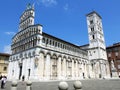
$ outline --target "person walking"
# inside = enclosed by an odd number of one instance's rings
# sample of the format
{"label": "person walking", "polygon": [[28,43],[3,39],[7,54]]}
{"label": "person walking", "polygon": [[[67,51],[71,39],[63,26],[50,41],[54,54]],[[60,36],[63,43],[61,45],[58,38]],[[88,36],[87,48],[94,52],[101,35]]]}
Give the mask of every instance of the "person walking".
{"label": "person walking", "polygon": [[22,79],[22,85],[24,85],[25,76],[23,74]]}
{"label": "person walking", "polygon": [[6,83],[7,77],[5,76],[3,76],[1,80],[1,89],[4,89]]}
{"label": "person walking", "polygon": [[23,74],[22,79],[23,82],[25,78],[25,77]]}

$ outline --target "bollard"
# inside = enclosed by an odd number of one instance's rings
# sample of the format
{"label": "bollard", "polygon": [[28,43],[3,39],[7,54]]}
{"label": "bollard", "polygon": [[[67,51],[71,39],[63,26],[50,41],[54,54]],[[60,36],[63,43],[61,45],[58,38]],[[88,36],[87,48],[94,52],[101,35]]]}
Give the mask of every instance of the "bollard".
{"label": "bollard", "polygon": [[11,90],[17,90],[17,81],[13,81],[11,85],[11,87],[12,85]]}
{"label": "bollard", "polygon": [[68,86],[67,82],[63,82],[65,81],[61,82],[60,82],[58,86],[59,90],[68,90]]}
{"label": "bollard", "polygon": [[26,90],[33,90],[31,88],[32,82],[31,81],[27,81],[26,84]]}
{"label": "bollard", "polygon": [[73,85],[75,89],[76,90],[82,90],[82,83],[79,81],[75,81],[73,84]]}

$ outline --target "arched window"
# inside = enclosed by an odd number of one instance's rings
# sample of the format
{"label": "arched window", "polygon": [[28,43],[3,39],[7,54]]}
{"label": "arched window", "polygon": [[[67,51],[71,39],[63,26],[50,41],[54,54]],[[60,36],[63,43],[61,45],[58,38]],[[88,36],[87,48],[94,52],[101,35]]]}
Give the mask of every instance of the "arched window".
{"label": "arched window", "polygon": [[50,46],[51,44],[51,39],[49,42]]}
{"label": "arched window", "polygon": [[59,44],[58,42],[58,46],[59,48]]}
{"label": "arched window", "polygon": [[53,47],[54,45],[54,40],[53,42]]}
{"label": "arched window", "polygon": [[57,42],[55,42],[55,48],[57,46]]}
{"label": "arched window", "polygon": [[48,44],[48,40],[47,38],[45,43]]}
{"label": "arched window", "polygon": [[45,38],[44,39],[43,37],[42,42],[45,43]]}

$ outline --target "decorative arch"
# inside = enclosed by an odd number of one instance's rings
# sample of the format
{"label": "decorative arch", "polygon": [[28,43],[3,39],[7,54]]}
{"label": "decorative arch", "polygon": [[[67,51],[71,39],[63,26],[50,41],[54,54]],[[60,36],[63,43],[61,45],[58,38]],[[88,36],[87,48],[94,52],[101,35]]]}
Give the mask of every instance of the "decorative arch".
{"label": "decorative arch", "polygon": [[29,51],[28,56],[31,57],[31,52],[30,53]]}
{"label": "decorative arch", "polygon": [[46,55],[50,55],[51,57],[51,52],[47,52]]}
{"label": "decorative arch", "polygon": [[60,54],[59,53],[58,58],[61,57],[62,59],[62,55]]}
{"label": "decorative arch", "polygon": [[24,57],[27,58],[27,53],[26,54],[25,52]]}
{"label": "decorative arch", "polygon": [[56,53],[52,53],[54,54],[50,57],[54,58],[57,58],[58,57]]}
{"label": "decorative arch", "polygon": [[72,59],[69,55],[68,57],[68,60],[71,61],[72,61]]}
{"label": "decorative arch", "polygon": [[33,51],[32,54],[32,56],[35,56],[35,51]]}
{"label": "decorative arch", "polygon": [[45,54],[45,53],[42,49],[41,51],[40,49],[39,54],[41,53]]}
{"label": "decorative arch", "polygon": [[23,54],[22,53],[18,56],[21,58],[23,58]]}
{"label": "decorative arch", "polygon": [[64,58],[67,59],[67,56],[65,54],[63,57],[64,60]]}

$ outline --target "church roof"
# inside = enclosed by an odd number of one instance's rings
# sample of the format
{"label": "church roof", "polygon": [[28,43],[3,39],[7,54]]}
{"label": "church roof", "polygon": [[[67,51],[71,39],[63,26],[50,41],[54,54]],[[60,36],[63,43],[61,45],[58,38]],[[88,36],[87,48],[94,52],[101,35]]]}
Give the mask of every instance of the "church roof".
{"label": "church roof", "polygon": [[51,35],[44,32],[42,33],[44,37],[44,35],[46,35],[53,38],[57,40],[59,40],[65,43],[67,43],[74,46],[78,47],[80,47],[76,45],[66,41],[56,37]]}
{"label": "church roof", "polygon": [[44,32],[42,34],[44,37],[45,35],[51,38],[53,38],[59,41],[66,43],[79,49],[83,51],[84,51],[86,50],[82,49],[77,45],[73,44],[69,42],[56,37],[51,35]]}

